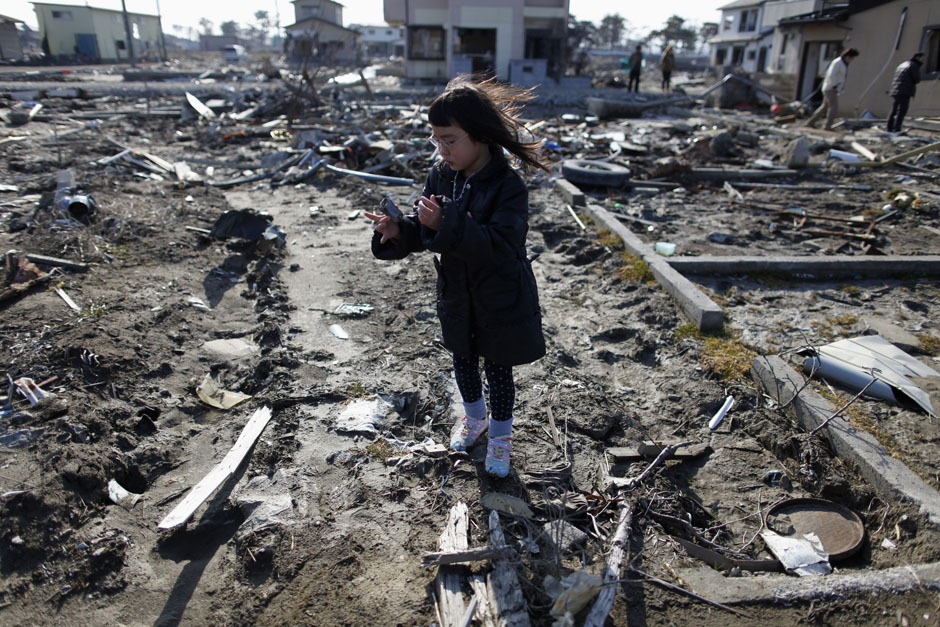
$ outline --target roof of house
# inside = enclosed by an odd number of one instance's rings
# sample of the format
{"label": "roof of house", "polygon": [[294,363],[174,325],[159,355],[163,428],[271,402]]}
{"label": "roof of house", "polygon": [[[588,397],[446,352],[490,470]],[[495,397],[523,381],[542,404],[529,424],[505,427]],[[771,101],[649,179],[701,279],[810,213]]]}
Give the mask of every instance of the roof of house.
{"label": "roof of house", "polygon": [[9,23],[24,23],[23,20],[7,16],[0,14],[0,22]]}
{"label": "roof of house", "polygon": [[850,12],[847,5],[839,5],[809,13],[781,18],[778,22],[778,26],[791,25],[796,25],[817,24],[843,21],[848,18]]}
{"label": "roof of house", "polygon": [[850,15],[863,12],[882,5],[900,0],[844,0],[841,4],[834,5],[819,11],[783,18],[779,21],[779,25],[790,25],[817,24],[844,21]]}
{"label": "roof of house", "polygon": [[761,39],[763,35],[762,33],[758,33],[736,34],[719,35],[708,40],[707,44],[722,44],[738,42],[745,43]]}
{"label": "roof of house", "polygon": [[[35,6],[62,7],[80,9],[88,9],[96,11],[119,13],[123,14],[123,11],[114,9],[91,6],[87,4],[82,5],[74,4],[57,3],[37,2],[30,2]],[[158,18],[158,15],[138,12],[128,11],[126,14],[145,17]]]}
{"label": "roof of house", "polygon": [[338,29],[345,30],[358,36],[362,35],[359,31],[348,28],[330,21],[315,17],[307,17],[289,25],[282,27],[285,29],[295,29],[307,25],[309,22],[312,25],[317,22],[334,27]]}
{"label": "roof of house", "polygon": [[728,4],[718,7],[718,10],[722,11],[735,9],[762,5],[766,0],[736,0]]}

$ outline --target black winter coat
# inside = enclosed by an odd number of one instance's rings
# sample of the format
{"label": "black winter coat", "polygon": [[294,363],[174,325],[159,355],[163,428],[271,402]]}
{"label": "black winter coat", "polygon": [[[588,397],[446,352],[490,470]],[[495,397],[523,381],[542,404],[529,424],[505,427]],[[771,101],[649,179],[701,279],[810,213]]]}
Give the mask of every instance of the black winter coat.
{"label": "black winter coat", "polygon": [[889,93],[892,97],[897,96],[905,96],[914,97],[916,90],[915,86],[920,80],[920,68],[922,63],[915,59],[911,59],[897,66],[892,82],[892,85]]}
{"label": "black winter coat", "polygon": [[[380,244],[381,234],[374,233],[371,252],[380,260],[401,259],[413,252],[428,250],[441,255],[434,258],[437,274],[437,308],[445,347],[462,358],[478,355],[496,364],[511,366],[533,362],[546,354],[536,282],[524,247],[528,226],[528,193],[524,183],[497,147],[486,165],[472,176],[464,189],[465,178],[442,162],[433,168],[427,178],[423,194],[444,196],[441,228],[437,232],[421,224],[414,213],[400,221],[400,239]],[[459,201],[450,200],[454,196],[460,196]]]}

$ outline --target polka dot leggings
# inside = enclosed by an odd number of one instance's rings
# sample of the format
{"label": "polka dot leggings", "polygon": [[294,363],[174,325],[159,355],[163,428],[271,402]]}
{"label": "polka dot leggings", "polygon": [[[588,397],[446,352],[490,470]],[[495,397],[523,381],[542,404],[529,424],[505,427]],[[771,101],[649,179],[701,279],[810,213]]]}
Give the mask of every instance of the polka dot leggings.
{"label": "polka dot leggings", "polygon": [[[499,365],[484,359],[484,368],[489,389],[491,419],[500,422],[512,419],[515,391],[511,366]],[[465,358],[455,355],[453,359],[455,376],[458,388],[464,401],[473,402],[481,398],[483,393],[479,367],[479,357]]]}

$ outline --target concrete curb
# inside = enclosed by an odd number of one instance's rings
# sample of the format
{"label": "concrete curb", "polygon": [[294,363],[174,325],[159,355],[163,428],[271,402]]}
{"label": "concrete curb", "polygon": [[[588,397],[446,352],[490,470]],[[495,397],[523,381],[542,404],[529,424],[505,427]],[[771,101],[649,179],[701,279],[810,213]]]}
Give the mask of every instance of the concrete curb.
{"label": "concrete curb", "polygon": [[908,256],[888,256],[880,257],[843,255],[812,257],[803,256],[729,257],[714,256],[674,257],[668,259],[669,266],[684,274],[715,275],[727,275],[753,273],[782,273],[807,278],[852,277],[858,276],[866,278],[896,276],[940,276],[940,255]]}
{"label": "concrete curb", "polygon": [[586,208],[593,217],[621,238],[627,251],[645,261],[656,279],[669,294],[674,297],[685,314],[703,331],[719,330],[724,322],[724,313],[721,308],[702,293],[697,286],[671,267],[664,257],[660,256],[602,207],[588,202]]}
{"label": "concrete curb", "polygon": [[555,187],[564,197],[566,202],[573,207],[580,207],[585,205],[585,197],[584,193],[568,180],[563,178],[555,179]]}
{"label": "concrete curb", "polygon": [[[940,494],[899,460],[891,456],[877,440],[863,429],[859,429],[838,418],[829,422],[825,430],[833,447],[839,456],[851,460],[857,464],[863,477],[868,480],[880,495],[897,500],[915,502],[932,523],[940,525]],[[782,405],[790,402],[796,392],[804,383],[803,378],[780,357],[773,355],[756,358],[752,363],[751,376],[767,395]],[[799,393],[788,409],[806,431],[810,431],[821,424],[836,411],[835,407],[809,387]]]}
{"label": "concrete curb", "polygon": [[853,594],[904,593],[926,588],[935,590],[940,588],[940,563],[933,562],[925,564],[900,566],[886,569],[842,574],[833,574],[823,577],[802,577],[798,578],[782,575],[763,575],[751,577],[727,577],[710,567],[684,568],[677,571],[681,580],[697,594],[716,602],[726,604],[770,602],[783,604],[816,599],[839,598]]}

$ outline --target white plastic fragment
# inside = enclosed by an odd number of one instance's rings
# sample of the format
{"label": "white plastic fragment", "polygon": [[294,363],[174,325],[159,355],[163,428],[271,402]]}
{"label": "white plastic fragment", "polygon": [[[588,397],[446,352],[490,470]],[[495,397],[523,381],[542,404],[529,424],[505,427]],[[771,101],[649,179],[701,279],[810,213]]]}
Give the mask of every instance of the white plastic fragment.
{"label": "white plastic fragment", "polygon": [[128,510],[132,509],[135,504],[141,499],[141,494],[132,493],[119,484],[116,480],[111,479],[108,484],[108,495],[110,500],[114,503]]}
{"label": "white plastic fragment", "polygon": [[720,425],[728,411],[730,410],[734,403],[734,397],[729,395],[722,406],[711,419],[708,424],[709,429],[714,430]]}
{"label": "white plastic fragment", "polygon": [[343,340],[348,340],[350,337],[348,333],[338,324],[334,324],[329,327],[329,331],[337,338]]}
{"label": "white plastic fragment", "polygon": [[782,536],[770,530],[764,530],[760,534],[769,550],[783,565],[786,571],[794,573],[800,576],[812,576],[830,574],[832,570],[829,560],[829,556],[823,548],[818,536],[812,533],[804,534],[800,537]]}

